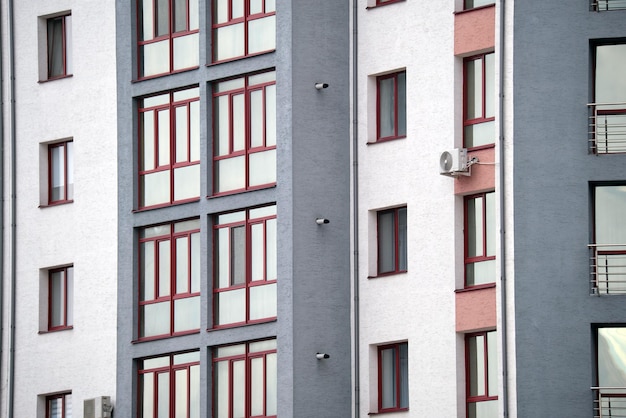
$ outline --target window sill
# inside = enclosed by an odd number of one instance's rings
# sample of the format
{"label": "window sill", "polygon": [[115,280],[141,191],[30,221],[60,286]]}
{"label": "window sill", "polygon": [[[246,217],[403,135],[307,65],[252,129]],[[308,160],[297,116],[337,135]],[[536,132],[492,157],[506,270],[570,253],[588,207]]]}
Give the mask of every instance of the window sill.
{"label": "window sill", "polygon": [[73,74],[68,74],[66,75],[60,76],[43,80],[39,80],[38,83],[41,84],[47,83],[53,81],[69,78],[73,78]]}
{"label": "window sill", "polygon": [[196,197],[198,198],[193,198],[186,200],[176,201],[178,202],[167,203],[144,207],[139,208],[132,211],[134,213],[143,212],[151,210],[160,209],[174,206],[192,203],[200,201],[200,197]]}
{"label": "window sill", "polygon": [[62,331],[72,330],[73,328],[73,326],[68,326],[66,327],[61,327],[53,329],[38,331],[39,336],[40,335],[54,333]]}
{"label": "window sill", "polygon": [[146,337],[142,337],[131,341],[132,344],[148,342],[157,340],[161,340],[189,335],[196,334],[200,333],[200,329],[193,329],[195,330],[183,331],[178,333],[172,334],[165,334],[156,336]]}
{"label": "window sill", "polygon": [[136,83],[145,81],[171,75],[199,69],[199,65],[191,67],[190,67],[173,71],[169,72],[156,74],[144,77],[139,77],[135,79],[131,80],[131,83]]}
{"label": "window sill", "polygon": [[468,153],[469,152],[472,152],[481,150],[495,148],[495,143],[493,143],[489,144],[472,147],[467,148]]}
{"label": "window sill", "polygon": [[222,64],[241,60],[253,57],[274,53],[277,49],[270,49],[272,50],[262,51],[257,53],[240,56],[226,59],[218,61],[216,61],[206,64],[207,67],[210,67]]}
{"label": "window sill", "polygon": [[207,199],[213,199],[222,197],[235,195],[245,193],[276,188],[276,183],[268,185],[264,185],[253,188],[246,189],[242,189],[217,193],[212,195],[206,196]]}
{"label": "window sill", "polygon": [[40,209],[51,207],[60,206],[73,203],[74,201],[72,198],[71,200],[59,201],[46,204],[42,205],[39,205],[38,208],[42,208]]}
{"label": "window sill", "polygon": [[383,273],[375,276],[367,276],[367,279],[375,279],[393,276],[408,274],[408,271],[398,271],[396,272]]}
{"label": "window sill", "polygon": [[370,412],[367,414],[371,416],[380,415],[393,413],[404,412],[408,412],[409,410],[409,408],[400,408],[398,409],[388,410],[377,412]]}
{"label": "window sill", "polygon": [[275,322],[277,322],[277,317],[272,317],[274,318],[262,319],[254,322],[242,323],[230,324],[218,325],[212,328],[205,329],[208,332],[213,332],[223,330],[251,326]]}
{"label": "window sill", "polygon": [[466,287],[462,289],[457,289],[453,292],[457,293],[461,293],[474,291],[484,289],[493,288],[497,287],[495,282],[493,283],[489,283],[471,286]]}
{"label": "window sill", "polygon": [[406,0],[391,0],[384,3],[376,4],[371,6],[367,6],[365,9],[367,10],[379,8],[385,6],[392,4],[402,2]]}
{"label": "window sill", "polygon": [[402,136],[390,137],[378,139],[374,141],[369,141],[365,144],[368,145],[372,145],[381,143],[385,143],[397,140],[401,140],[406,138],[406,135]]}
{"label": "window sill", "polygon": [[476,7],[474,8],[466,9],[454,12],[453,14],[463,14],[469,12],[475,11],[488,8],[495,7],[495,1],[494,3]]}

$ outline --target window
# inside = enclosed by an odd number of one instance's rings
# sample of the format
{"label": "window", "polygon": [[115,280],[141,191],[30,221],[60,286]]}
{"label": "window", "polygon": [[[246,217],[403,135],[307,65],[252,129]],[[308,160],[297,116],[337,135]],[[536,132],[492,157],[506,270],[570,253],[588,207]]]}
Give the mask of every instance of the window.
{"label": "window", "polygon": [[626,10],[626,0],[591,0],[591,10],[598,11],[623,10]]}
{"label": "window", "polygon": [[377,77],[377,141],[406,137],[406,72],[402,71]]}
{"label": "window", "polygon": [[140,360],[138,365],[139,387],[138,417],[145,418],[175,417],[180,418],[200,418],[200,355],[198,351],[181,353]]}
{"label": "window", "polygon": [[257,54],[274,50],[276,43],[276,32],[275,6],[276,0],[213,0],[213,61],[217,62]]}
{"label": "window", "polygon": [[213,382],[214,388],[213,397],[213,418],[222,418],[277,417],[277,371],[276,340],[272,339],[242,344],[218,347],[214,349],[213,365]]}
{"label": "window", "polygon": [[276,183],[276,98],[275,71],[271,71],[215,83],[214,88],[214,194],[266,187]]}
{"label": "window", "polygon": [[494,52],[471,57],[464,60],[464,146],[468,148],[482,146],[495,143],[495,71]]}
{"label": "window", "polygon": [[48,145],[48,205],[72,202],[73,200],[73,144],[72,140]]}
{"label": "window", "polygon": [[199,66],[199,21],[198,0],[138,0],[138,13],[139,19],[138,32],[138,53],[139,77],[142,78],[174,72],[193,68]]}
{"label": "window", "polygon": [[200,194],[200,153],[199,88],[195,87],[144,98],[139,101],[139,150],[140,154],[139,169],[139,208],[156,207],[198,199]]}
{"label": "window", "polygon": [[467,401],[467,418],[498,418],[498,379],[497,356],[497,331],[491,331],[480,333],[470,334],[466,336],[466,379]]}
{"label": "window", "polygon": [[48,331],[54,331],[71,328],[73,323],[73,265],[49,270],[48,275]]}
{"label": "window", "polygon": [[275,318],[277,311],[276,287],[277,273],[277,249],[276,206],[269,206],[218,215],[214,228],[214,326],[234,325],[261,321]]}
{"label": "window", "polygon": [[494,0],[464,0],[464,10],[475,8],[492,4],[494,4]]}
{"label": "window", "polygon": [[143,228],[140,232],[139,246],[140,250],[139,316],[140,320],[139,333],[140,338],[175,335],[197,331],[200,327],[200,221],[195,219],[180,222]]}
{"label": "window", "polygon": [[489,192],[465,197],[465,283],[466,287],[490,283],[494,283],[496,270],[495,257],[496,234],[495,223],[495,192]]}
{"label": "window", "polygon": [[378,212],[377,217],[378,275],[398,273],[407,271],[407,207],[402,207]]}
{"label": "window", "polygon": [[624,71],[626,71],[626,44],[614,44],[595,45],[594,61],[595,65],[594,86],[594,103],[590,104],[591,112],[591,129],[592,135],[591,150],[596,154],[626,153],[626,132],[623,128],[626,123],[626,86],[622,83]]}
{"label": "window", "polygon": [[398,410],[408,410],[408,343],[401,343],[386,345],[378,347],[378,370],[379,376],[378,380],[379,412],[388,412]]}
{"label": "window", "polygon": [[72,396],[70,391],[66,393],[62,393],[46,396],[46,413],[45,418],[72,418],[72,404],[71,400]]}
{"label": "window", "polygon": [[623,413],[626,406],[626,364],[624,356],[626,349],[626,328],[622,326],[607,326],[595,328],[596,358],[595,380],[596,386],[592,388],[594,392],[594,416],[605,417],[616,417]]}
{"label": "window", "polygon": [[592,290],[598,294],[607,294],[626,293],[626,225],[624,221],[624,214],[626,210],[626,185],[622,184],[614,185],[593,185],[592,190],[594,204],[593,208],[594,228],[593,244],[590,245],[591,251]]}
{"label": "window", "polygon": [[380,6],[384,5],[401,1],[405,1],[403,0],[375,0],[375,6]]}
{"label": "window", "polygon": [[70,75],[72,71],[72,51],[71,28],[71,15],[67,14],[46,19],[47,71],[47,79],[50,80],[64,77]]}

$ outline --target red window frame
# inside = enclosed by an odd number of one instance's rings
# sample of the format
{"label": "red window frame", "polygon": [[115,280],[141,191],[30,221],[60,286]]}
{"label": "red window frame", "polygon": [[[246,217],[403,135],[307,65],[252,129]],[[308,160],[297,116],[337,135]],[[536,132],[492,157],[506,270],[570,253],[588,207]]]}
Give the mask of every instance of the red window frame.
{"label": "red window frame", "polygon": [[[408,268],[407,249],[408,240],[406,218],[407,220],[407,206],[378,211],[377,214],[377,247],[378,251],[377,260],[377,276],[381,276],[407,272],[407,266]],[[384,253],[387,246],[382,241],[383,231],[381,231],[382,226],[381,217],[390,213],[393,214],[393,267],[391,270],[381,271],[382,259],[385,257]],[[401,222],[402,216],[404,219],[404,231],[402,231]],[[402,244],[402,238],[405,238]]]}
{"label": "red window frame", "polygon": [[[139,100],[138,159],[138,205],[140,209],[150,209],[198,200],[200,193],[200,175],[197,179],[197,195],[188,197],[177,198],[176,175],[181,171],[190,167],[200,165],[199,115],[199,87],[189,87],[149,96]],[[152,175],[156,175],[163,172],[169,172],[169,197],[153,203],[146,203],[147,197],[144,182]],[[187,128],[180,139],[177,127],[178,109],[185,109],[184,122]],[[160,138],[160,116],[161,112],[168,121],[168,138]],[[152,127],[148,128],[143,124],[146,117],[152,117]],[[198,93],[192,97],[187,97],[194,89]],[[167,101],[157,101],[165,96],[169,96]],[[149,105],[152,98],[157,104]],[[175,100],[178,94],[184,99]],[[184,150],[177,150],[184,143]],[[169,140],[169,146],[162,145]],[[162,160],[161,152],[166,154]]]}
{"label": "red window frame", "polygon": [[375,7],[382,6],[389,4],[400,2],[406,0],[376,0],[376,2]]}
{"label": "red window frame", "polygon": [[[464,249],[465,255],[464,259],[465,269],[465,287],[470,287],[483,285],[484,283],[473,284],[468,282],[468,266],[476,263],[495,260],[497,255],[489,255],[488,247],[495,248],[495,237],[489,234],[490,227],[495,230],[495,225],[489,225],[488,221],[489,217],[487,212],[489,208],[486,196],[491,194],[491,198],[495,198],[495,191],[490,191],[481,193],[465,196],[464,201]],[[482,219],[480,231],[473,230],[469,224],[469,201],[479,199],[482,201]],[[476,247],[477,255],[471,257],[469,253],[471,233],[480,233],[482,245],[480,249]],[[492,215],[495,222],[495,212]]]}
{"label": "red window frame", "polygon": [[[175,68],[175,46],[176,40],[188,36],[199,35],[199,16],[192,19],[191,2],[195,2],[195,8],[198,8],[197,0],[185,0],[185,28],[180,30],[176,30],[175,8],[173,3],[182,1],[180,0],[143,0],[146,2],[151,2],[152,13],[150,16],[150,22],[149,27],[152,33],[143,33],[144,29],[146,25],[143,20],[144,15],[142,7],[144,2],[138,0],[137,5],[137,72],[139,79],[145,79],[188,70],[198,68],[198,64],[186,67],[179,68]],[[145,75],[142,65],[144,52],[145,47],[164,41],[168,41],[169,69],[170,70],[158,73]],[[168,6],[167,27],[167,31],[163,33],[159,33],[159,25],[158,6],[159,2],[167,2]]]}
{"label": "red window frame", "polygon": [[[406,138],[406,71],[400,71],[379,76],[376,79],[377,86],[376,93],[377,129],[376,136],[377,142],[402,138]],[[381,83],[389,79],[393,79],[393,107],[394,121],[391,135],[385,135],[381,132],[382,122],[382,117],[383,113],[381,108],[383,99],[382,94]],[[404,80],[404,86],[400,86],[400,75]],[[402,121],[400,116],[401,112],[404,116],[404,121]],[[402,87],[405,91],[400,95]]]}
{"label": "red window frame", "polygon": [[[275,307],[273,316],[257,318],[251,318],[251,307],[254,298],[252,294],[255,290],[262,291],[259,287],[276,285],[277,281],[276,276],[276,205],[270,205],[216,216],[214,227],[214,272],[213,301],[214,323],[213,328],[222,328],[276,320]],[[233,322],[224,322],[220,316],[220,299],[232,295],[239,291],[244,291],[244,314],[238,314],[244,318]],[[232,250],[236,242],[235,231],[244,227],[244,264],[243,277],[237,277],[237,272],[234,267],[243,263],[239,258],[243,254],[237,254]],[[263,249],[255,248],[253,228],[261,228]],[[253,271],[253,253],[261,257],[261,266],[258,274]],[[226,231],[228,243],[225,249],[220,244],[220,231]],[[225,260],[220,258],[219,250],[225,250]],[[219,266],[224,266],[226,271],[222,274]],[[260,216],[254,214],[259,210]]]}
{"label": "red window frame", "polygon": [[[67,20],[72,18],[70,13],[46,19],[47,41],[46,40],[47,52],[47,68],[46,72],[47,76],[47,80],[53,80],[67,77],[69,75],[68,60],[69,51],[68,50],[68,26],[70,26]],[[60,22],[61,26],[61,52],[57,51],[54,47],[58,45],[55,41],[54,36],[55,23]],[[61,72],[55,72],[55,61],[60,58],[61,62]]]}
{"label": "red window frame", "polygon": [[[409,409],[408,404],[408,342],[390,344],[379,346],[378,350],[378,413],[401,411],[405,411]],[[383,367],[383,351],[392,350],[394,354],[394,383],[395,401],[393,407],[383,407],[383,394],[384,390],[383,377],[384,372]],[[401,351],[403,348],[407,354],[407,372],[403,374],[401,370],[402,366]],[[402,395],[403,391],[407,394],[407,398],[402,406]]]}
{"label": "red window frame", "polygon": [[[72,328],[72,313],[71,308],[72,300],[73,274],[73,266],[62,267],[48,270],[48,331],[58,331]],[[58,282],[61,287],[60,292],[61,299],[58,305],[54,303],[53,294],[55,294],[55,282],[54,275],[61,274],[60,282]],[[54,312],[58,309],[60,312],[60,316],[56,322],[54,320]]]}
{"label": "red window frame", "polygon": [[[73,201],[73,173],[72,171],[74,154],[73,151],[73,141],[70,140],[51,144],[48,145],[48,205],[54,205],[74,202]],[[62,192],[59,198],[54,199],[54,183],[53,185],[54,173],[56,168],[53,156],[54,150],[61,148],[63,160],[62,177],[60,180],[60,185],[62,188]]]}
{"label": "red window frame", "polygon": [[[72,392],[63,392],[65,393],[60,393],[46,396],[45,400],[46,404],[45,418],[70,418],[72,410],[71,398]],[[52,404],[57,402],[60,401],[60,406],[61,410],[60,415],[56,413],[52,415],[54,411]]]}
{"label": "red window frame", "polygon": [[[495,143],[495,129],[493,141],[489,143],[469,146],[467,145],[466,132],[468,127],[495,121],[495,116],[487,115],[487,91],[488,87],[486,57],[491,55],[495,57],[494,52],[488,52],[465,58],[463,62],[463,129],[464,145],[469,148],[492,147]],[[469,88],[470,84],[468,80],[468,63],[473,62],[478,60],[482,61],[481,72],[482,77],[480,93],[481,97],[481,102],[480,109],[476,110],[478,116],[474,117],[470,117],[468,108],[470,99],[474,99],[475,96],[470,97]],[[495,111],[495,96],[493,99],[494,113]],[[477,95],[479,92],[475,91],[473,95]],[[496,79],[490,81],[494,84]]]}
{"label": "red window frame", "polygon": [[[138,382],[137,386],[138,396],[137,418],[157,418],[163,416],[173,417],[196,418],[200,416],[199,410],[200,406],[200,354],[197,350],[138,360]],[[160,389],[160,384],[167,384],[168,396],[167,402],[159,399],[159,394],[163,393]],[[184,399],[184,405],[176,404],[180,399]],[[160,406],[164,407],[165,411],[158,410]]]}
{"label": "red window frame", "polygon": [[[275,71],[270,71],[252,74],[242,77],[214,83],[213,101],[214,135],[213,164],[214,168],[213,195],[216,196],[244,191],[270,187],[276,184],[276,166],[272,167],[273,174],[269,176],[273,181],[253,185],[252,179],[258,173],[251,169],[251,159],[262,153],[268,153],[276,150],[275,117],[276,113],[275,88]],[[243,171],[243,187],[230,186],[226,185],[220,187],[220,165],[230,162],[240,157],[244,158]],[[260,133],[256,133],[252,125],[252,95],[260,91],[262,104]],[[225,133],[221,133],[219,124],[221,107],[219,103],[225,96],[228,109],[228,125]],[[235,99],[243,96],[243,127],[241,120],[235,120]],[[238,144],[235,137],[235,129],[242,129],[242,144]],[[238,84],[238,87],[220,91],[220,86],[228,86]],[[253,145],[253,136],[261,135],[261,142]],[[255,83],[253,77],[260,76],[263,81]],[[274,116],[274,121],[268,120],[272,115]],[[221,139],[225,134],[227,137],[225,141]]]}
{"label": "red window frame", "polygon": [[[176,302],[195,297],[200,305],[200,282],[199,259],[194,260],[194,247],[197,248],[195,256],[199,258],[200,233],[199,218],[184,221],[143,228],[140,234],[139,276],[138,309],[139,326],[138,333],[140,340],[146,340],[195,333],[200,329],[200,317],[197,318],[198,327],[176,331]],[[154,304],[169,304],[169,332],[157,334],[146,335],[144,318],[147,314],[144,311]],[[186,245],[187,252],[185,265],[178,265],[178,241]],[[146,255],[143,260],[144,249],[149,251],[152,246],[151,264]],[[145,261],[152,266],[153,277],[147,277],[149,272],[145,266]],[[164,270],[161,269],[161,259],[166,264]],[[140,237],[150,231],[147,237]],[[179,271],[185,267],[187,271]],[[149,292],[146,290],[149,282]],[[167,276],[162,278],[162,274]]]}
{"label": "red window frame", "polygon": [[[243,0],[243,16],[233,17],[233,0],[226,0],[227,16],[226,21],[217,23],[218,15],[217,7],[220,3],[216,0],[212,0],[212,13],[213,17],[212,24],[212,59],[213,63],[219,63],[251,56],[263,54],[275,50],[275,39],[274,42],[274,47],[266,50],[250,53],[248,43],[250,28],[250,22],[276,15],[276,0],[260,0],[261,11],[253,13],[250,7],[251,0]],[[222,28],[239,24],[243,24],[243,31],[244,53],[241,55],[233,56],[222,59],[217,59],[218,37],[217,32]]]}
{"label": "red window frame", "polygon": [[[470,416],[469,413],[470,404],[489,401],[498,401],[498,395],[491,395],[489,380],[492,375],[489,371],[493,371],[492,367],[497,368],[497,348],[495,353],[491,353],[492,360],[496,360],[496,365],[490,365],[489,360],[490,355],[489,351],[488,336],[491,335],[495,338],[497,334],[495,330],[467,334],[465,335],[466,381],[466,400],[467,416]],[[480,394],[472,395],[472,384],[471,380],[472,372],[472,365],[476,366],[476,362],[471,358],[470,345],[470,340],[477,337],[483,337],[483,348],[482,359],[483,369],[481,374],[476,369],[476,374],[485,377],[482,385],[484,389],[484,393]],[[493,382],[495,383],[497,387],[497,382]]]}
{"label": "red window frame", "polygon": [[[219,384],[225,382],[218,377],[218,369],[220,364],[226,363],[227,375],[227,388],[225,392],[228,410],[226,416],[230,418],[236,418],[242,416],[246,418],[275,418],[277,415],[275,411],[277,404],[277,398],[272,404],[268,406],[268,383],[273,386],[272,391],[276,392],[276,369],[276,339],[263,340],[213,348],[213,380],[214,384],[213,397],[213,416],[218,417],[220,405],[220,393],[224,388]],[[234,369],[236,363],[243,363],[244,369],[244,383],[245,391],[243,411],[235,411],[233,391],[235,386]],[[254,396],[255,391],[259,389],[253,386],[252,362],[261,359],[263,376],[263,387],[258,396]],[[254,398],[262,400],[262,411],[252,410],[252,404]],[[250,349],[256,344],[269,345],[270,342],[274,342],[273,348],[267,347],[254,351]],[[226,355],[220,354],[221,349],[225,349]],[[269,362],[274,368],[267,367]],[[268,372],[274,375],[268,376]],[[271,382],[268,377],[272,377]]]}

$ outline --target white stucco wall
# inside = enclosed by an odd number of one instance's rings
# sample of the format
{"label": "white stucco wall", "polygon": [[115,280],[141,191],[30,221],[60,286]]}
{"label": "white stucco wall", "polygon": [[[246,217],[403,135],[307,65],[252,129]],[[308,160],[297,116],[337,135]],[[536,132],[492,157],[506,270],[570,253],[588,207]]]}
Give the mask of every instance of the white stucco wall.
{"label": "white stucco wall", "polygon": [[[116,139],[115,2],[96,0],[14,1],[16,98],[17,184],[17,265],[15,354],[14,417],[40,417],[45,411],[38,395],[72,390],[73,416],[82,417],[84,399],[115,394],[117,222]],[[38,29],[39,17],[71,9],[73,64],[72,77],[39,83],[39,43]],[[40,276],[46,278],[45,268],[74,263],[73,329],[40,334],[40,298],[47,294],[46,288],[40,291]],[[74,203],[50,207],[40,207],[40,192],[47,187],[45,174],[46,154],[44,143],[64,138],[74,138]],[[8,49],[6,33],[7,15],[3,9],[3,50],[4,92],[8,89]],[[2,357],[2,416],[7,408],[6,386],[8,357]],[[9,141],[8,104],[4,101],[5,141]],[[9,246],[5,251],[5,282],[9,280]],[[5,314],[4,347],[8,343],[7,322],[10,318]],[[9,213],[5,220],[5,230],[9,231]],[[5,187],[8,187],[8,167],[5,171]],[[9,298],[5,295],[5,309],[9,307]],[[6,146],[6,162],[10,149]]]}
{"label": "white stucco wall", "polygon": [[[360,332],[360,417],[378,409],[376,345],[408,340],[409,354],[409,411],[392,415],[418,417],[457,417],[458,400],[457,387],[458,373],[457,358],[458,348],[454,314],[455,264],[455,249],[462,249],[459,204],[454,195],[454,179],[439,175],[439,158],[442,151],[458,147],[460,136],[455,128],[460,122],[459,101],[454,99],[460,94],[459,74],[453,51],[454,1],[438,2],[400,2],[366,10],[367,0],[358,3],[358,39],[359,139],[358,144]],[[406,68],[407,86],[407,138],[374,144],[366,144],[375,140],[376,108],[376,90],[375,75]],[[408,214],[408,273],[368,279],[376,273],[376,210],[407,205]]]}

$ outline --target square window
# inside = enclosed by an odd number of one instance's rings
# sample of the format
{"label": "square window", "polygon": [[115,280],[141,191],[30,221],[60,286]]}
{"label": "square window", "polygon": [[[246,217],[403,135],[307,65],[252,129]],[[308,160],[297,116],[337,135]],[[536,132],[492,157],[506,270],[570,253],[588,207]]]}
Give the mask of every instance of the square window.
{"label": "square window", "polygon": [[138,417],[173,417],[200,418],[200,355],[199,351],[193,351],[143,359],[138,361]]}
{"label": "square window", "polygon": [[401,138],[406,136],[406,71],[377,76],[377,141]]}
{"label": "square window", "polygon": [[195,219],[175,223],[142,228],[140,232],[139,245],[140,252],[139,261],[139,338],[165,337],[199,331],[200,324],[200,221]]}
{"label": "square window", "polygon": [[47,294],[48,298],[47,308],[47,331],[57,331],[72,328],[73,322],[73,266],[68,266],[48,270]]}
{"label": "square window", "polygon": [[498,418],[498,379],[497,356],[497,332],[495,331],[468,334],[465,339],[466,349],[466,364],[467,418]]}
{"label": "square window", "polygon": [[143,209],[197,200],[200,195],[200,116],[199,87],[173,91],[139,99],[139,207]]}
{"label": "square window", "polygon": [[65,392],[67,393],[62,393],[46,396],[45,400],[46,404],[45,418],[72,418],[72,397],[71,392]]}
{"label": "square window", "polygon": [[626,43],[611,43],[592,45],[594,65],[594,79],[593,102],[590,106],[591,115],[590,116],[592,137],[590,145],[591,151],[597,154],[626,153],[626,132],[623,128],[626,122],[626,88],[622,83],[624,71],[626,71]]}
{"label": "square window", "polygon": [[213,418],[230,417],[260,417],[269,418],[277,416],[277,366],[276,339],[271,339],[226,346],[217,347],[213,349]]}
{"label": "square window", "polygon": [[495,206],[495,192],[488,192],[465,197],[464,203],[465,207],[465,286],[468,287],[495,282],[496,264],[496,251]]}
{"label": "square window", "polygon": [[407,271],[407,207],[402,207],[377,212],[377,244],[378,252],[377,263],[378,267],[377,271],[378,275],[393,274]]}
{"label": "square window", "polygon": [[626,294],[626,225],[623,220],[626,207],[626,184],[608,184],[606,185],[592,185],[593,213],[593,235],[590,247],[591,267],[590,265],[592,293],[599,294]]}
{"label": "square window", "polygon": [[495,56],[492,52],[471,57],[464,60],[464,147],[469,148],[495,144]]}
{"label": "square window", "polygon": [[379,413],[403,410],[408,410],[409,405],[408,374],[408,343],[403,343],[391,344],[378,347],[378,383]]}
{"label": "square window", "polygon": [[40,74],[42,79],[51,80],[65,77],[72,74],[72,61],[71,14],[66,14],[45,18],[45,44],[46,68],[44,74]]}
{"label": "square window", "polygon": [[213,87],[213,103],[214,151],[213,155],[214,173],[214,194],[229,193],[266,187],[276,184],[276,96],[275,71],[270,71],[215,83]]}
{"label": "square window", "polygon": [[212,10],[213,22],[212,26],[213,42],[213,62],[218,62],[258,54],[275,50],[276,44],[276,0],[212,0],[213,6]]}
{"label": "square window", "polygon": [[74,186],[73,175],[73,161],[74,157],[73,146],[73,141],[65,141],[48,145],[48,205],[73,202],[73,190]]}
{"label": "square window", "polygon": [[139,78],[143,78],[196,68],[199,64],[199,19],[198,0],[137,0],[139,18],[138,31],[138,52]]}
{"label": "square window", "polygon": [[268,206],[218,215],[214,226],[214,326],[230,326],[272,320],[277,316],[277,296],[276,292],[277,274],[277,231],[276,206]]}

